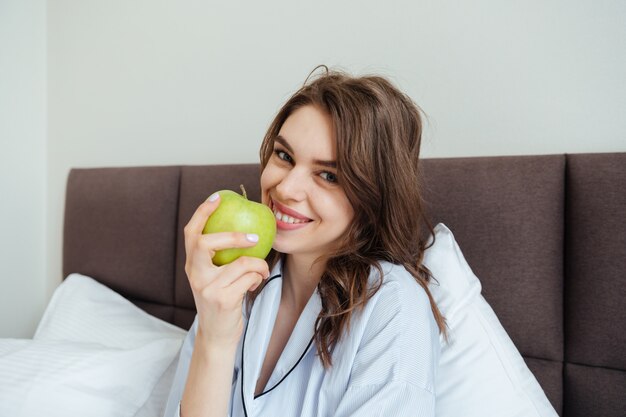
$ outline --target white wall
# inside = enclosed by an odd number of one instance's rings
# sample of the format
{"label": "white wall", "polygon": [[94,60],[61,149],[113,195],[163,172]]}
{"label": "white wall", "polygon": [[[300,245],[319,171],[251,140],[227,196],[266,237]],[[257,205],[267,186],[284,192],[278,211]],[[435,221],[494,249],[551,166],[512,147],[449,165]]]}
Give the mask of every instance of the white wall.
{"label": "white wall", "polygon": [[[626,24],[626,3],[622,1],[559,1],[501,2],[478,0],[470,2],[361,0],[301,2],[274,0],[264,2],[168,1],[140,0],[83,1],[55,0],[47,4],[48,146],[46,241],[45,274],[46,300],[61,280],[61,254],[65,180],[70,167],[256,162],[259,142],[274,113],[317,64],[323,63],[358,73],[382,73],[406,91],[428,113],[423,155],[429,157],[626,151]],[[19,271],[27,256],[11,257],[11,271]],[[0,290],[18,293],[13,282],[1,277]],[[23,188],[42,199],[45,193],[24,182]],[[44,278],[35,273],[28,289]],[[31,164],[26,156],[15,163]],[[30,326],[32,321],[18,324],[20,329]],[[4,215],[0,225],[11,225]],[[7,328],[0,316],[0,329]]]}
{"label": "white wall", "polygon": [[47,205],[46,182],[47,165],[46,150],[46,49],[45,45],[46,15],[45,1],[0,0],[0,337],[30,337],[43,311],[46,301],[46,258],[45,247],[47,231],[45,221]]}

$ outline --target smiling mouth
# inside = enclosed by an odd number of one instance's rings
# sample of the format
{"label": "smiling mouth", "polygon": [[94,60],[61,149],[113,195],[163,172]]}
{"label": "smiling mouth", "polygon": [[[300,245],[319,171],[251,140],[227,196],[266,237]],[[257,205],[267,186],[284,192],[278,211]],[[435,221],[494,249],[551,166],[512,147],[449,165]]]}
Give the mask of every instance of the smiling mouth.
{"label": "smiling mouth", "polygon": [[307,223],[313,221],[310,219],[305,219],[291,216],[282,212],[275,206],[274,201],[270,198],[270,208],[274,214],[275,218],[279,221],[289,224],[300,224]]}

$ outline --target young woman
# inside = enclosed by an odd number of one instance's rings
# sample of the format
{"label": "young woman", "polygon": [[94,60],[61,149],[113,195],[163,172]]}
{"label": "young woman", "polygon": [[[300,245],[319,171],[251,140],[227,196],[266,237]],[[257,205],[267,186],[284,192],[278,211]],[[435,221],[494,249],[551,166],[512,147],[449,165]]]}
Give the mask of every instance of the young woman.
{"label": "young woman", "polygon": [[257,236],[237,233],[201,234],[203,226],[220,201],[216,193],[198,207],[185,229],[186,269],[198,313],[182,348],[180,358],[166,410],[166,416],[410,416],[435,416],[435,379],[440,351],[439,334],[445,334],[445,323],[427,287],[432,276],[422,263],[426,240],[433,228],[425,217],[420,194],[419,154],[422,125],[418,107],[383,77],[355,77],[328,70],[296,92],[279,111],[260,147],[262,201],[274,211],[277,221],[277,233],[272,251],[266,260],[244,257],[219,268],[210,261],[217,249],[254,246]]}

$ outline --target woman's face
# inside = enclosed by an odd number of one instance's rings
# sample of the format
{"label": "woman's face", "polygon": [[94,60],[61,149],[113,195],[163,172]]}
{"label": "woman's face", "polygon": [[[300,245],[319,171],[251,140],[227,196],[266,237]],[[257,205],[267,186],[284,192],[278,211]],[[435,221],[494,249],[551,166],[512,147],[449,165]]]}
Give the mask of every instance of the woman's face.
{"label": "woman's face", "polygon": [[331,117],[313,106],[307,105],[296,110],[287,118],[274,142],[274,151],[261,175],[262,202],[270,207],[277,218],[277,232],[273,247],[278,252],[290,254],[325,255],[337,247],[338,240],[346,231],[354,216],[353,210],[336,176],[336,148]]}

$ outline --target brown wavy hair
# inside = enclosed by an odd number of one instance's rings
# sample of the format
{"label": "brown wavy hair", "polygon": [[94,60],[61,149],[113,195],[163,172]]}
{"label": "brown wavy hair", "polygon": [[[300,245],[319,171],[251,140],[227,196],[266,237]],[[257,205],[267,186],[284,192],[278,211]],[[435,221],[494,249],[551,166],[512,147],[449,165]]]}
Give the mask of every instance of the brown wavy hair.
{"label": "brown wavy hair", "polygon": [[[332,367],[331,353],[345,328],[349,332],[351,314],[355,309],[363,307],[382,285],[383,277],[380,260],[404,266],[428,295],[432,311],[440,332],[447,339],[446,323],[427,286],[433,275],[422,263],[428,237],[434,234],[433,227],[425,214],[421,191],[422,187],[419,158],[422,129],[422,120],[418,106],[385,78],[378,76],[355,77],[339,71],[332,71],[323,66],[327,71],[307,80],[281,108],[268,129],[260,149],[261,171],[273,153],[274,141],[287,118],[298,108],[311,105],[325,112],[332,119],[336,143],[337,178],[354,210],[355,216],[336,252],[328,255],[325,270],[318,285],[322,303],[322,309],[316,321],[315,343],[324,367]],[[378,285],[368,288],[368,278],[372,267],[379,271]],[[282,254],[272,250],[266,259],[271,270]],[[264,285],[262,285],[247,296],[248,312]]]}

